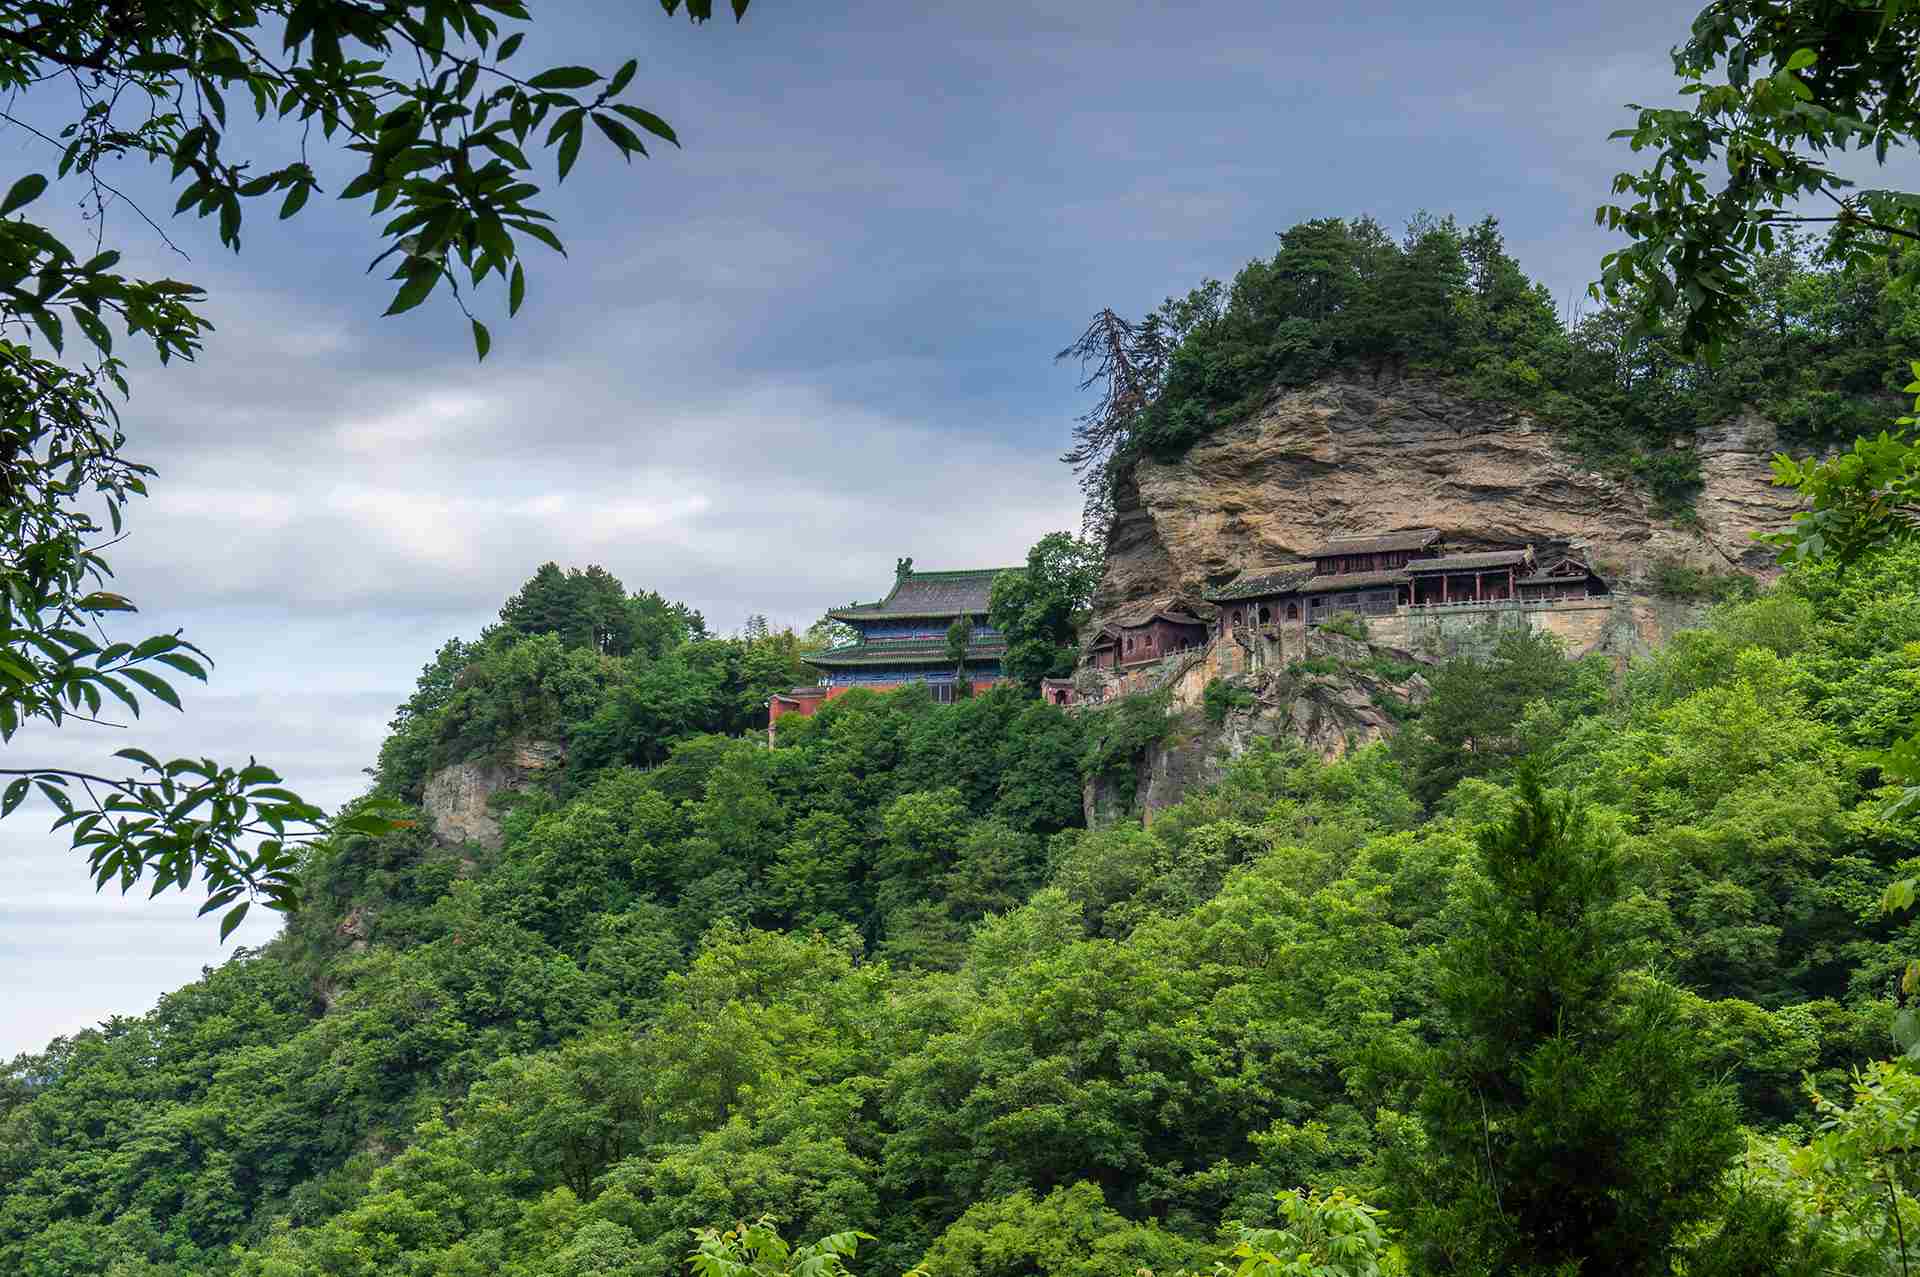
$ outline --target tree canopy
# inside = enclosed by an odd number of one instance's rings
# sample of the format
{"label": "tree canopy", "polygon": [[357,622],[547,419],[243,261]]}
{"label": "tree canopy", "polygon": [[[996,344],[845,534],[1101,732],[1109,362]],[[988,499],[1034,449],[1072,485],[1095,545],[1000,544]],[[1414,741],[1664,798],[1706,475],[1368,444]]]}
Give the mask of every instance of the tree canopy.
{"label": "tree canopy", "polygon": [[[530,735],[563,744],[568,759],[501,807],[497,848],[437,839],[428,817],[379,833],[332,833],[309,856],[304,899],[284,933],[135,1016],[50,1044],[0,1072],[0,1269],[30,1275],[365,1277],[390,1272],[670,1275],[707,1244],[721,1261],[778,1271],[815,1240],[868,1232],[847,1264],[864,1272],[1097,1274],[1228,1267],[1274,1277],[1301,1257],[1325,1272],[1437,1274],[1533,1264],[1640,1273],[1685,1250],[1687,1271],[1735,1274],[1756,1254],[1792,1277],[1897,1271],[1898,1232],[1920,1217],[1900,1128],[1908,1075],[1878,1067],[1918,925],[1875,904],[1920,858],[1920,828],[1867,760],[1920,712],[1920,562],[1913,547],[1878,547],[1848,567],[1801,563],[1770,596],[1726,604],[1614,682],[1542,648],[1449,676],[1447,696],[1503,706],[1475,773],[1439,782],[1378,744],[1330,761],[1264,741],[1154,820],[1085,828],[1082,784],[1129,746],[1127,708],[1073,715],[1009,688],[940,706],[922,692],[854,692],[779,725],[774,749],[743,708],[760,655],[786,659],[782,632],[683,637],[664,650],[611,655],[591,635],[497,627],[438,649],[380,758],[379,788],[410,803],[426,771]],[[1160,736],[1199,730],[1148,705]]]}
{"label": "tree canopy", "polygon": [[1071,672],[1078,658],[1078,629],[1099,583],[1105,554],[1098,545],[1061,532],[1046,535],[1029,550],[1024,568],[1003,572],[992,584],[987,622],[1005,637],[1007,645],[1002,667],[1032,692],[1043,677],[1063,677]]}

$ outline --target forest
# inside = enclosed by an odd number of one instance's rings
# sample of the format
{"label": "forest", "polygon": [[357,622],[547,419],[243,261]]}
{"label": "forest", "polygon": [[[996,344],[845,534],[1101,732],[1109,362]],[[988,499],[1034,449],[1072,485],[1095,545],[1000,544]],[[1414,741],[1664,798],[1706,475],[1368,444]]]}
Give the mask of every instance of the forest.
{"label": "forest", "polygon": [[1076,1274],[1263,1272],[1886,1272],[1920,1219],[1911,1075],[1886,1063],[1920,1036],[1898,1003],[1917,928],[1882,895],[1920,865],[1920,815],[1890,813],[1875,754],[1920,711],[1920,549],[1892,547],[1850,567],[1798,565],[1759,598],[1726,604],[1623,675],[1526,637],[1433,671],[1434,698],[1396,739],[1326,763],[1282,742],[1251,749],[1215,787],[1141,825],[1084,828],[1080,783],[1164,714],[1116,710],[1078,718],[1007,688],[941,707],[912,692],[849,694],[766,741],[747,716],[809,640],[766,630],[714,638],[697,613],[594,572],[541,569],[479,640],[443,646],[394,720],[368,796],[416,804],[430,770],[534,735],[566,743],[566,767],[506,804],[501,848],[439,845],[423,820],[377,836],[337,833],[303,865],[304,901],[276,941],[241,953],[155,1007],[15,1059],[0,1080],[0,1271],[37,1277],[675,1274],[697,1248],[716,1272]]}

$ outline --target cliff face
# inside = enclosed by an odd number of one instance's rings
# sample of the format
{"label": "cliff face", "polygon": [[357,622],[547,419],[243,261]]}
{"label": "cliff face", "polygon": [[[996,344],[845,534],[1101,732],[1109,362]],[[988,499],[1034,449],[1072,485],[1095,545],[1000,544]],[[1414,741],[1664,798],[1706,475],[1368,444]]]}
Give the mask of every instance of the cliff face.
{"label": "cliff face", "polygon": [[468,761],[443,768],[428,778],[423,795],[423,807],[431,819],[434,839],[443,846],[475,845],[491,850],[499,850],[503,836],[499,821],[489,802],[497,793],[522,787],[564,761],[564,746],[551,742],[524,739],[515,743],[505,758]]}
{"label": "cliff face", "polygon": [[1696,504],[1698,527],[1658,518],[1638,490],[1585,468],[1555,444],[1551,429],[1528,414],[1471,404],[1434,379],[1353,373],[1275,394],[1259,412],[1203,441],[1176,462],[1142,461],[1118,491],[1105,577],[1095,605],[1099,620],[1168,590],[1198,591],[1250,566],[1290,560],[1320,540],[1422,526],[1439,527],[1455,548],[1514,546],[1554,541],[1584,543],[1593,562],[1617,587],[1632,591],[1658,561],[1676,561],[1700,568],[1769,571],[1773,558],[1750,534],[1783,526],[1797,505],[1793,494],[1771,487],[1769,459],[1780,447],[1770,425],[1749,415],[1700,434],[1706,485]]}
{"label": "cliff face", "polygon": [[[1167,739],[1142,752],[1125,783],[1096,775],[1083,788],[1083,804],[1089,826],[1100,827],[1128,818],[1146,819],[1181,800],[1188,793],[1219,781],[1230,764],[1260,740],[1291,739],[1326,760],[1393,735],[1404,716],[1425,703],[1430,693],[1423,661],[1414,653],[1321,630],[1311,632],[1289,662],[1266,640],[1219,640],[1170,671],[1171,708],[1176,722]],[[1216,679],[1226,680],[1243,695],[1215,722],[1203,712],[1205,686]],[[1264,643],[1258,668],[1247,669],[1256,643]]]}

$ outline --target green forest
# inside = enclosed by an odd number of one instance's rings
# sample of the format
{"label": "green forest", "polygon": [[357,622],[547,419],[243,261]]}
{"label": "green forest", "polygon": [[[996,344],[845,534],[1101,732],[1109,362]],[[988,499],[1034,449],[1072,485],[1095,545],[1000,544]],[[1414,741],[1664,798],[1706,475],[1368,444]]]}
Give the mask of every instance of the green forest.
{"label": "green forest", "polygon": [[1081,780],[1169,723],[1154,705],[1075,717],[1008,688],[940,707],[919,692],[855,692],[781,728],[773,749],[750,716],[805,645],[790,633],[712,637],[697,613],[594,572],[542,568],[477,641],[443,646],[395,717],[369,795],[415,803],[431,769],[537,737],[566,743],[567,765],[505,806],[501,849],[436,844],[424,819],[378,836],[336,833],[302,866],[305,900],[273,943],[239,954],[155,1007],[15,1059],[0,1080],[0,1271],[29,1277],[673,1275],[697,1246],[711,1272],[1045,1274],[1256,1272],[1889,1272],[1920,1217],[1913,1075],[1884,1063],[1920,1036],[1898,1001],[1916,924],[1881,907],[1888,885],[1920,867],[1920,814],[1890,814],[1875,756],[1920,710],[1920,551],[1909,546],[1852,565],[1796,567],[1759,599],[1727,604],[1623,675],[1525,638],[1434,671],[1434,699],[1397,739],[1325,763],[1283,743],[1254,747],[1214,787],[1140,825],[1083,828]]}

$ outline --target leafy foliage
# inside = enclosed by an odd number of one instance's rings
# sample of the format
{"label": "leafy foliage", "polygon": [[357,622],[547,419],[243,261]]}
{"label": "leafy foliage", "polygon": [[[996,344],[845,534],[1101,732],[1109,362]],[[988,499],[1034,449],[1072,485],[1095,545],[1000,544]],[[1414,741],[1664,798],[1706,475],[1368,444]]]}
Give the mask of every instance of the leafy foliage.
{"label": "leafy foliage", "polygon": [[1046,535],[1030,549],[1024,569],[1005,572],[995,579],[990,593],[988,623],[1006,638],[1007,648],[1001,664],[1008,675],[1021,681],[1030,691],[1038,689],[1041,678],[1070,675],[1078,658],[1077,629],[1099,584],[1104,556],[1098,546],[1060,531]]}
{"label": "leafy foliage", "polygon": [[1432,695],[1417,721],[1395,739],[1394,749],[1409,770],[1411,790],[1428,803],[1437,802],[1464,778],[1495,773],[1530,750],[1525,718],[1528,707],[1536,701],[1577,713],[1583,701],[1590,708],[1600,671],[1592,666],[1581,672],[1566,661],[1563,648],[1552,635],[1527,629],[1504,630],[1489,653],[1458,655],[1430,673]]}
{"label": "leafy foliage", "polygon": [[1522,772],[1512,814],[1478,838],[1486,878],[1468,888],[1457,937],[1444,948],[1435,992],[1452,1031],[1435,1056],[1420,1105],[1431,1169],[1407,1165],[1397,1189],[1408,1197],[1409,1239],[1427,1267],[1494,1271],[1541,1270],[1599,1262],[1620,1273],[1665,1272],[1675,1238],[1715,1211],[1718,1181],[1739,1148],[1733,1099],[1702,1069],[1703,1043],[1677,1016],[1677,996],[1651,982],[1629,994],[1622,978],[1631,959],[1614,909],[1623,887],[1620,852],[1571,799],[1546,795],[1535,776]]}
{"label": "leafy foliage", "polygon": [[1217,725],[1225,722],[1231,710],[1251,707],[1256,702],[1252,692],[1223,678],[1215,677],[1209,681],[1203,690],[1202,707],[1208,719]]}
{"label": "leafy foliage", "polygon": [[[1672,64],[1691,109],[1637,107],[1637,123],[1612,135],[1656,157],[1647,169],[1616,176],[1613,194],[1632,200],[1597,210],[1599,224],[1626,232],[1633,243],[1607,257],[1596,292],[1615,299],[1634,298],[1641,327],[1651,329],[1676,311],[1678,337],[1687,348],[1729,346],[1755,296],[1759,261],[1781,243],[1781,227],[1821,223],[1831,227],[1822,256],[1849,266],[1893,265],[1904,288],[1920,277],[1920,260],[1899,250],[1920,237],[1920,203],[1908,192],[1858,188],[1837,170],[1837,155],[1869,151],[1882,164],[1893,148],[1914,143],[1920,123],[1912,82],[1915,52],[1920,46],[1920,16],[1900,0],[1828,6],[1777,0],[1716,0],[1698,11],[1686,42],[1672,50]],[[1810,210],[1801,203],[1817,197],[1828,201]]]}
{"label": "leafy foliage", "polygon": [[1326,1196],[1291,1189],[1276,1196],[1286,1223],[1281,1229],[1246,1229],[1230,1255],[1239,1263],[1227,1267],[1234,1277],[1377,1277],[1387,1253],[1386,1235],[1380,1220],[1384,1213],[1338,1187]]}
{"label": "leafy foliage", "polygon": [[[589,122],[623,158],[647,152],[641,133],[674,142],[670,125],[622,97],[638,70],[631,59],[610,75],[571,65],[516,74],[509,67],[532,16],[524,4],[458,1],[368,6],[338,0],[210,5],[188,0],[133,5],[7,0],[0,4],[0,88],[36,108],[0,125],[33,147],[103,225],[107,204],[125,200],[110,176],[122,161],[162,166],[180,193],[173,211],[215,218],[221,243],[238,251],[247,202],[276,196],[281,220],[297,215],[321,185],[308,145],[321,142],[352,157],[360,170],[337,193],[389,218],[380,231],[397,288],[387,315],[413,309],[443,285],[469,320],[477,352],[484,359],[492,338],[462,293],[497,280],[512,315],[527,295],[520,248],[530,240],[563,252],[524,148],[537,143],[555,150],[561,179],[577,160]],[[90,252],[70,245],[35,217],[52,184],[44,171],[17,177],[0,201],[0,506],[0,740],[34,719],[57,726],[155,702],[182,708],[170,677],[208,678],[206,654],[177,634],[125,641],[108,638],[100,619],[136,606],[110,588],[105,546],[121,535],[127,502],[146,493],[152,467],[131,457],[117,407],[130,389],[115,336],[148,341],[161,364],[197,356],[207,329],[203,291],[186,281],[128,277],[98,231]],[[13,767],[2,807],[11,813],[32,790],[52,804],[99,884],[188,889],[198,876],[228,935],[255,899],[282,911],[295,904],[298,860],[327,822],[262,763],[226,767],[209,760],[160,760],[131,749],[138,771],[121,777],[39,766]],[[298,153],[262,158],[236,137],[234,115],[300,125]],[[348,823],[367,830],[386,817],[365,806]],[[687,0],[694,21],[710,17],[710,0]],[[26,121],[26,114],[62,120],[51,134]]]}

